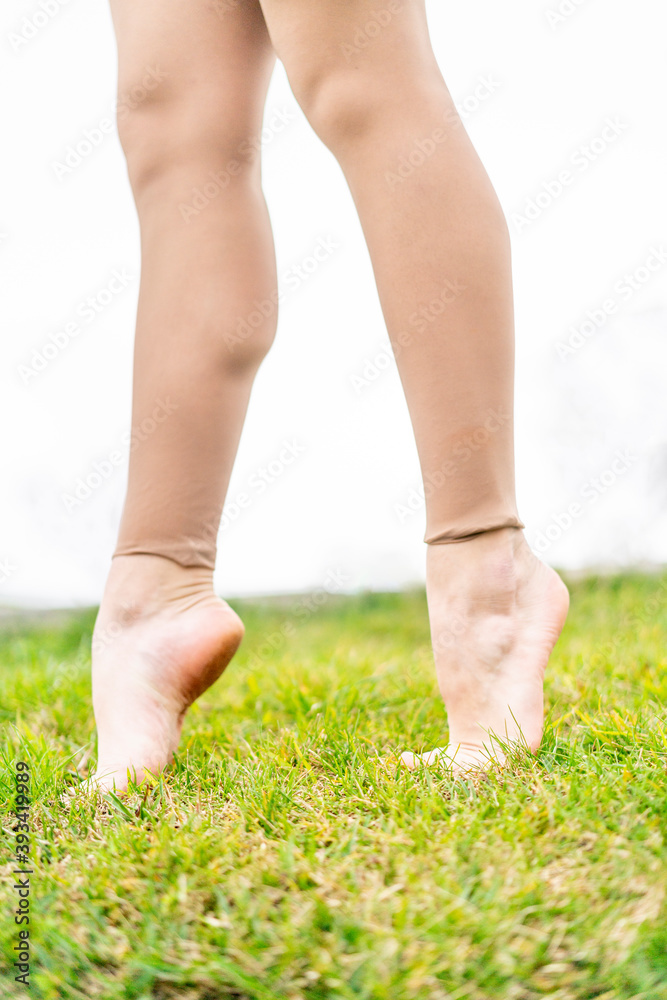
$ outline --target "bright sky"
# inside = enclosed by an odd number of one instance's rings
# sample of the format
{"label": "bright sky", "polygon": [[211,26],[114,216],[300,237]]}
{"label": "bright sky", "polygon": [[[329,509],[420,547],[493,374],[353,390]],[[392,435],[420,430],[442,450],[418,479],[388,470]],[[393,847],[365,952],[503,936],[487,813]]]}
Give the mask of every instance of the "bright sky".
{"label": "bright sky", "polygon": [[[640,0],[630,8],[619,0],[518,0],[509,7],[490,0],[426,1],[440,66],[507,212],[513,236],[517,335],[517,468],[519,505],[530,543],[557,567],[620,566],[667,559],[667,410],[664,389],[667,354],[667,222],[665,211],[664,51],[658,3]],[[0,212],[2,488],[0,492],[0,603],[62,606],[99,601],[115,538],[125,487],[133,325],[139,276],[138,229],[118,139],[106,121],[113,117],[116,65],[115,43],[107,7],[101,0],[5,0],[0,20],[4,200]],[[294,591],[322,586],[330,570],[341,570],[346,589],[399,587],[423,580],[423,508],[401,520],[397,512],[420,482],[415,447],[395,366],[387,363],[387,338],[358,221],[339,167],[305,122],[278,64],[267,101],[264,185],[274,228],[283,292],[278,338],[257,379],[228,500],[215,583],[226,596]],[[61,169],[68,149],[93,129],[97,145],[68,172]],[[77,506],[68,501],[78,482],[101,469],[98,483]],[[43,370],[25,377],[28,368],[49,344]],[[250,498],[243,509],[234,503],[241,493]],[[309,261],[319,244],[317,268]]]}

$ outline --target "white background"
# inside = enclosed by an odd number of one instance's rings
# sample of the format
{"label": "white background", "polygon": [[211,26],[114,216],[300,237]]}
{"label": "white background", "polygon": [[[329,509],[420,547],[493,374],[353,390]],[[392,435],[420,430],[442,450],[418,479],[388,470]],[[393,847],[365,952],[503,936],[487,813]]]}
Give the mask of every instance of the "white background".
{"label": "white background", "polygon": [[[667,559],[666,260],[632,296],[613,287],[667,242],[664,191],[667,162],[664,123],[664,12],[656,0],[563,2],[564,18],[548,18],[561,1],[427,0],[433,41],[442,71],[498,192],[512,230],[517,324],[517,463],[519,507],[531,543],[553,565],[569,568],[628,566]],[[39,4],[5,0],[0,17],[2,120],[2,207],[0,211],[2,487],[0,493],[0,604],[66,606],[99,601],[119,522],[126,477],[126,462],[69,513],[62,498],[119,446],[129,426],[133,324],[139,275],[138,230],[123,158],[114,130],[64,178],[53,168],[101,119],[113,116],[117,55],[109,13],[103,0],[69,0],[25,43],[15,38],[40,9]],[[304,120],[278,63],[267,102],[267,121],[278,108],[293,119],[280,134],[270,134],[264,148],[264,185],[275,232],[280,274],[309,256],[321,236],[340,245],[298,290],[285,291],[276,344],[259,372],[229,496],[248,490],[251,475],[277,457],[285,440],[294,441],[305,451],[221,534],[216,585],[225,596],[294,591],[321,586],[330,568],[343,569],[350,588],[396,588],[423,580],[423,508],[401,522],[395,509],[420,482],[416,450],[394,365],[359,391],[352,383],[388,345],[361,231],[340,169]],[[114,269],[129,271],[133,281],[27,384],[19,371],[75,315],[79,302],[105,288]],[[619,310],[565,359],[556,348],[610,297]],[[570,169],[574,181],[526,226],[517,218],[563,169]],[[570,158],[601,134],[608,118],[621,122],[621,134],[583,171]],[[480,102],[472,96],[483,78],[495,81],[493,94]],[[569,527],[563,514],[574,501],[582,510]],[[626,456],[625,471],[609,471],[619,449]]]}

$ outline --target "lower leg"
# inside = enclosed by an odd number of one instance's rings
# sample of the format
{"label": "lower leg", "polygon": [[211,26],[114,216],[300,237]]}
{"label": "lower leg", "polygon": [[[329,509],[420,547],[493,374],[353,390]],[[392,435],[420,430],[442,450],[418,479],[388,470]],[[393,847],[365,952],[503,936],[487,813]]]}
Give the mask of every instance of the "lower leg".
{"label": "lower leg", "polygon": [[423,0],[406,0],[362,48],[354,45],[355,33],[373,20],[373,4],[366,0],[341,5],[331,0],[261,0],[272,39],[310,122],[340,162],[355,201],[371,255],[380,298],[410,412],[426,490],[427,591],[437,675],[448,712],[451,739],[445,753],[458,765],[483,762],[489,729],[513,741],[519,737],[516,720],[529,746],[536,747],[542,732],[542,681],[546,663],[563,623],[568,601],[566,589],[556,575],[533,556],[524,539],[515,501],[513,438],[513,308],[509,233],[498,199],[457,113],[430,49]]}
{"label": "lower leg", "polygon": [[[168,18],[157,0],[136,5],[128,0],[111,0],[120,54],[120,88],[130,87],[146,65],[157,64],[166,80],[119,125],[141,226],[142,270],[135,346],[132,436],[128,489],[117,544],[93,636],[93,698],[99,741],[97,784],[125,788],[128,770],[139,778],[166,765],[177,745],[185,710],[224,670],[242,639],[243,625],[230,607],[213,593],[213,576],[219,520],[255,373],[275,334],[276,313],[251,326],[242,322],[253,313],[255,299],[277,301],[275,265],[269,220],[261,190],[257,153],[264,98],[274,60],[259,7],[250,0],[220,20],[211,4],[194,9],[184,0],[171,4]],[[210,198],[203,206],[193,199],[196,189],[210,190]]]}

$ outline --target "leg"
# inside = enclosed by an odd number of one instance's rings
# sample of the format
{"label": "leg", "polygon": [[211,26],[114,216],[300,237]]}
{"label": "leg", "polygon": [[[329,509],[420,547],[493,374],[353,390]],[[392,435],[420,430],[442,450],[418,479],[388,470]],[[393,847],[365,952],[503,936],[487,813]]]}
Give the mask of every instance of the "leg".
{"label": "leg", "polygon": [[515,716],[529,745],[538,746],[542,731],[542,675],[567,612],[568,594],[559,577],[532,556],[523,536],[515,502],[513,440],[513,306],[508,228],[495,192],[457,114],[430,46],[423,0],[394,0],[378,15],[371,0],[260,0],[275,50],[284,63],[296,96],[317,133],[338,158],[357,206],[374,267],[379,294],[411,415],[427,496],[427,591],[437,674],[449,715],[450,743],[446,754],[458,765],[480,764],[490,729],[510,741],[518,738]]}
{"label": "leg", "polygon": [[[243,319],[255,315],[255,300],[277,302],[275,263],[269,220],[260,185],[259,142],[264,101],[275,58],[258,4],[247,0],[222,8],[213,0],[195,5],[176,0],[167,7],[158,0],[111,0],[119,53],[119,130],[140,221],[142,268],[134,358],[133,431],[143,430],[131,446],[128,490],[117,545],[93,637],[93,699],[99,739],[98,783],[125,788],[128,767],[141,778],[145,769],[158,770],[167,764],[178,743],[183,716],[191,703],[220,676],[241,641],[244,628],[235,614],[213,591],[217,530],[254,376],[275,334],[276,310],[251,327]],[[142,101],[131,101],[132,92],[150,68],[159,81]]]}

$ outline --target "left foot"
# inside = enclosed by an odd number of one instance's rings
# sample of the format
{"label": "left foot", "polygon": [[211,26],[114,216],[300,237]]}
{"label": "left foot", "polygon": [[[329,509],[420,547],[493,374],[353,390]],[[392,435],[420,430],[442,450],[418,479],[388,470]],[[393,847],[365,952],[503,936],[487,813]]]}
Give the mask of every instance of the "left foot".
{"label": "left foot", "polygon": [[427,546],[427,595],[437,677],[448,715],[449,739],[447,745],[422,755],[405,752],[400,759],[410,768],[441,762],[455,773],[479,770],[506,759],[501,744],[493,738],[495,733],[503,743],[526,746],[534,752],[540,745],[543,729],[543,680],[547,662],[564,624],[569,606],[569,594],[560,577],[533,554],[520,530],[511,528],[487,532],[463,542]]}

